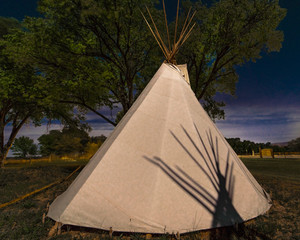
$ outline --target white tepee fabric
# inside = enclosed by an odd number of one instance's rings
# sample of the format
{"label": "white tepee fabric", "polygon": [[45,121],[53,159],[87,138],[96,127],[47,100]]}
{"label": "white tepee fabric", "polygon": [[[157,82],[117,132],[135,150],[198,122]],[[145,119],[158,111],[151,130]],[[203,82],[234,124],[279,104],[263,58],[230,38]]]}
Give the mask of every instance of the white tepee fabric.
{"label": "white tepee fabric", "polygon": [[61,223],[109,230],[111,228],[115,231],[157,233],[180,233],[231,225],[248,220],[266,212],[270,207],[270,198],[256,181],[231,148],[199,103],[190,87],[176,67],[163,63],[157,72],[131,108],[110,136],[67,190],[52,203],[47,216]]}

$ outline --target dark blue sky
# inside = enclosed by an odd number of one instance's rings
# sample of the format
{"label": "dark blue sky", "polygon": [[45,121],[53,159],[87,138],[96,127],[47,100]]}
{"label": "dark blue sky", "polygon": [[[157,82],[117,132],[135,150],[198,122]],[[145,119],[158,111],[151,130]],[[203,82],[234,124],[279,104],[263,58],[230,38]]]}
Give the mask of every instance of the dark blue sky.
{"label": "dark blue sky", "polygon": [[0,0],[0,16],[11,17],[13,17],[19,20],[23,20],[25,16],[31,16],[33,17],[38,16],[38,12],[36,11],[37,5],[38,0]]}
{"label": "dark blue sky", "polygon": [[[300,22],[300,1],[280,1],[280,5],[288,10],[286,17],[279,25],[279,29],[284,32],[284,40],[282,50],[278,53],[276,52],[268,54],[264,54],[262,59],[260,59],[255,63],[249,63],[238,70],[241,80],[238,85],[238,98],[244,102],[254,101],[253,95],[260,97],[255,99],[259,104],[262,101],[270,102],[271,105],[284,103],[287,104],[294,100],[299,102],[300,98],[300,74],[298,69],[300,61],[299,62],[300,46],[299,44],[300,36],[299,26]],[[253,91],[249,85],[257,85],[257,91]]]}
{"label": "dark blue sky", "polygon": [[[217,125],[226,137],[238,137],[258,142],[285,142],[300,136],[300,72],[299,70],[300,62],[299,58],[300,54],[300,33],[299,29],[300,21],[300,0],[281,0],[280,5],[288,10],[287,15],[278,28],[284,31],[285,38],[281,51],[262,55],[264,56],[255,63],[250,63],[238,68],[239,80],[237,87],[236,97],[225,96],[221,96],[227,104],[225,109],[226,115],[226,120],[218,121]],[[36,10],[37,4],[37,0],[0,0],[0,16],[14,17],[21,21],[25,16],[39,16]],[[93,135],[108,134],[112,127],[101,122],[97,123],[97,117],[89,116],[90,120],[94,128]],[[29,135],[36,139],[37,135],[42,134],[44,130],[40,128],[36,129],[28,128],[21,131],[20,135]],[[169,0],[167,3],[167,12],[176,12],[176,6]]]}
{"label": "dark blue sky", "polygon": [[300,44],[299,46],[300,34],[299,28],[300,20],[300,1],[280,1],[281,7],[287,8],[287,14],[284,20],[280,24],[279,29],[284,32],[284,40],[282,48],[279,53],[275,52],[268,54],[263,54],[263,57],[255,63],[249,63],[237,69],[240,77],[237,87],[236,98],[225,97],[227,104],[226,111],[227,115],[227,119],[217,124],[226,136],[230,137],[239,136],[244,139],[260,141],[283,142],[300,136],[300,75],[299,66]]}

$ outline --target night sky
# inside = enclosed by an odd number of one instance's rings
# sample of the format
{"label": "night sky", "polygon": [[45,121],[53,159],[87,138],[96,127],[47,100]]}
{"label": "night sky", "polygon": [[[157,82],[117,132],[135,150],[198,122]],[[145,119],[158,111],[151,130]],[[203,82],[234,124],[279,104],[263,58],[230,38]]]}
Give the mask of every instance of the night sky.
{"label": "night sky", "polygon": [[[243,140],[249,140],[257,142],[285,142],[300,137],[300,62],[299,58],[300,54],[300,44],[299,46],[300,34],[299,28],[300,22],[300,0],[281,0],[280,5],[287,9],[287,15],[280,25],[278,29],[283,30],[285,39],[281,51],[263,55],[256,63],[249,63],[237,69],[239,76],[239,81],[237,85],[236,97],[226,96],[221,95],[217,98],[224,100],[227,104],[225,108],[226,119],[217,122],[217,125],[225,137],[239,137]],[[11,17],[21,20],[26,16],[39,16],[36,10],[37,4],[37,0],[0,0],[0,16]],[[112,128],[110,124],[106,124],[95,115],[89,114],[88,119],[93,129],[91,135],[99,135],[103,134],[108,135]],[[36,139],[47,131],[45,126],[37,128],[30,126],[25,126],[17,136],[25,135],[30,137]],[[175,3],[171,8],[170,0],[166,3],[168,12],[176,11]],[[61,128],[61,125],[52,125],[51,129]]]}

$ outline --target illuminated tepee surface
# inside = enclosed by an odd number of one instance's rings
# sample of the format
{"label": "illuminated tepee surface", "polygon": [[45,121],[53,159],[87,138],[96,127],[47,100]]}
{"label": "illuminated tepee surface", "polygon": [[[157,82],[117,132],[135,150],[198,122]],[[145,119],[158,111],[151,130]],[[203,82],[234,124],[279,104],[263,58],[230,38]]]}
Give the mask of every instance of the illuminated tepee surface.
{"label": "illuminated tepee surface", "polygon": [[109,230],[111,228],[116,231],[158,233],[175,232],[183,233],[198,230],[231,225],[245,221],[264,213],[270,208],[269,197],[252,176],[228,144],[225,139],[199,103],[189,85],[175,66],[163,63],[159,69],[137,100],[118,125],[110,136],[67,190],[52,203],[47,216],[61,223]]}
{"label": "illuminated tepee surface", "polygon": [[251,219],[266,212],[271,206],[269,196],[256,181],[229,145],[221,133],[209,117],[195,96],[189,84],[186,65],[174,65],[174,57],[180,46],[190,34],[192,27],[188,30],[191,19],[184,26],[178,40],[173,46],[172,50],[167,49],[161,39],[157,30],[151,30],[159,44],[166,58],[167,63],[163,63],[147,86],[105,142],[66,191],[51,204],[48,214],[49,217],[60,223],[108,230],[128,232],[164,233],[182,233],[224,226],[228,226]]}

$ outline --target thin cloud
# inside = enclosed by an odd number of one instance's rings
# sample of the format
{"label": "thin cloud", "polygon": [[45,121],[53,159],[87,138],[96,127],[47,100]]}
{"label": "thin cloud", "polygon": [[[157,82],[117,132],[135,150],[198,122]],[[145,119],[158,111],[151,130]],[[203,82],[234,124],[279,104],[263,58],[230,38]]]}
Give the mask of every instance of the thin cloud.
{"label": "thin cloud", "polygon": [[289,141],[300,136],[300,109],[295,106],[288,105],[284,106],[278,106],[274,108],[262,105],[256,106],[258,105],[244,107],[239,105],[226,110],[226,120],[218,121],[217,125],[225,136],[229,138],[235,137],[239,137],[244,140],[249,140],[257,142],[280,142]]}
{"label": "thin cloud", "polygon": [[[26,136],[29,137],[35,141],[35,143],[38,143],[37,139],[41,136],[41,135],[46,134],[51,130],[60,130],[64,127],[60,124],[52,124],[48,126],[49,125],[44,124],[41,126],[35,127],[31,124],[27,124],[21,128],[16,137],[17,138],[22,136]],[[12,128],[12,126],[8,126],[5,130],[5,141],[7,141],[11,132]]]}
{"label": "thin cloud", "polygon": [[103,123],[99,124],[94,124],[90,127],[92,127],[92,131],[88,134],[91,136],[98,136],[102,135],[109,136],[112,131],[114,130],[114,126],[108,123]]}

